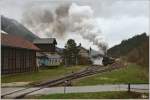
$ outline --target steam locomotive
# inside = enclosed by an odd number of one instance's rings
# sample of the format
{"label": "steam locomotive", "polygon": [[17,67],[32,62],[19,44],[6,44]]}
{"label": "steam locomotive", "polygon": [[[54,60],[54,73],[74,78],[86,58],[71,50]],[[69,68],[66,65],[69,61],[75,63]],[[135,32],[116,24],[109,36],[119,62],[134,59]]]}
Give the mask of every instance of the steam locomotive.
{"label": "steam locomotive", "polygon": [[104,66],[108,66],[106,65],[111,64],[115,62],[115,59],[111,57],[105,56],[104,55],[102,62]]}

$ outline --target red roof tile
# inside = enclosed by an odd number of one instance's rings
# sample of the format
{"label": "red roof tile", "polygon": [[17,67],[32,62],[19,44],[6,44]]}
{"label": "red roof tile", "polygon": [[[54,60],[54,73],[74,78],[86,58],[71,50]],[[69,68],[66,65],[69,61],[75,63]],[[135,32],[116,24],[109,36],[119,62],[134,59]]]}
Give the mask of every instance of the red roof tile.
{"label": "red roof tile", "polygon": [[1,45],[3,46],[7,46],[21,48],[29,49],[34,50],[39,50],[39,48],[37,47],[31,42],[21,37],[16,36],[8,34],[3,34],[2,32],[1,37]]}

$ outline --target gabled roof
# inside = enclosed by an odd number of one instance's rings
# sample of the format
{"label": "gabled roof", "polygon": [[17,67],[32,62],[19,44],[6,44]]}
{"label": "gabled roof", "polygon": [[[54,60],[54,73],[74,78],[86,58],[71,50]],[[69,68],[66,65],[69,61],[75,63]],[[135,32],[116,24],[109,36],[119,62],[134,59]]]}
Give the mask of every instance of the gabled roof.
{"label": "gabled roof", "polygon": [[39,50],[39,48],[35,46],[32,42],[29,41],[24,39],[25,38],[19,37],[14,35],[6,34],[1,33],[1,45],[4,46],[12,47],[21,48],[33,50]]}
{"label": "gabled roof", "polygon": [[42,38],[38,39],[35,39],[33,42],[33,43],[38,44],[53,44],[53,43],[57,44],[56,39],[54,38]]}

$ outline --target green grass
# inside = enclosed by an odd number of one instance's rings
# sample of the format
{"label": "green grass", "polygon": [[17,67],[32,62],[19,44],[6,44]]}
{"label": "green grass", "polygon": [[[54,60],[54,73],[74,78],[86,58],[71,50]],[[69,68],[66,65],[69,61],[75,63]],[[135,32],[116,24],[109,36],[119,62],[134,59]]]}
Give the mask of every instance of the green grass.
{"label": "green grass", "polygon": [[87,67],[85,66],[77,66],[67,67],[63,66],[59,66],[57,67],[46,69],[40,69],[39,72],[33,72],[21,73],[10,75],[2,75],[1,77],[1,81],[2,83],[15,82],[38,82],[43,80],[52,79],[62,76],[63,76],[72,72],[73,71],[75,72],[81,70],[81,69]]}
{"label": "green grass", "polygon": [[[142,67],[135,64],[129,64],[127,67],[116,70],[110,71],[112,72],[107,72],[99,74],[94,75],[87,77],[76,80],[73,81],[73,85],[77,86],[90,85],[107,84],[112,84],[129,83],[148,83],[149,76],[148,71],[143,68]],[[55,78],[63,76],[72,72],[73,71],[75,72],[81,70],[83,68],[85,68],[85,66],[78,66],[68,67],[61,66],[57,67],[49,69],[42,69],[38,71],[40,72],[35,72],[23,73],[11,75],[2,75],[1,77],[1,81],[2,83],[15,82],[30,82],[35,83],[46,80],[51,79],[55,79]]]}
{"label": "green grass", "polygon": [[99,74],[98,74],[91,76],[80,79],[77,80],[73,82],[73,85],[81,86],[84,85],[91,85],[106,84],[113,84],[128,83],[148,83],[149,79],[149,75],[148,70],[145,69],[140,66],[139,66],[135,64],[128,64],[128,66],[124,68],[119,69],[111,71],[112,72],[107,72]]}
{"label": "green grass", "polygon": [[[38,99],[129,99],[133,98],[131,99],[135,98],[138,99],[142,98],[142,94],[143,93],[129,92],[124,91],[120,91],[118,92],[102,92],[86,93],[75,93],[59,94],[52,94],[48,95],[34,96],[27,97],[27,98]],[[146,95],[148,99],[148,93],[146,93],[144,94],[143,95]]]}

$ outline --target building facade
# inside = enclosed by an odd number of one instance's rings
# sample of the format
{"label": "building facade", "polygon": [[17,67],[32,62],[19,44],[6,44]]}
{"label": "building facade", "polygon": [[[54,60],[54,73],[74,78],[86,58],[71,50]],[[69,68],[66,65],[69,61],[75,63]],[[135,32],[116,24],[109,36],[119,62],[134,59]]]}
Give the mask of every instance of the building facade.
{"label": "building facade", "polygon": [[11,74],[15,73],[26,72],[37,71],[38,69],[37,65],[36,64],[36,51],[40,50],[33,44],[27,40],[24,39],[20,37],[8,34],[1,34],[1,73],[4,74]]}
{"label": "building facade", "polygon": [[61,56],[57,53],[56,48],[57,42],[55,38],[40,38],[42,39],[38,39],[34,40],[34,44],[40,48],[40,51],[36,53],[37,60],[37,64],[39,67],[42,66],[40,67],[45,66],[59,66],[61,64],[62,60]]}
{"label": "building facade", "polygon": [[51,54],[45,53],[37,53],[37,60],[38,66],[59,66],[61,64],[62,60],[62,58],[59,54],[55,53]]}

